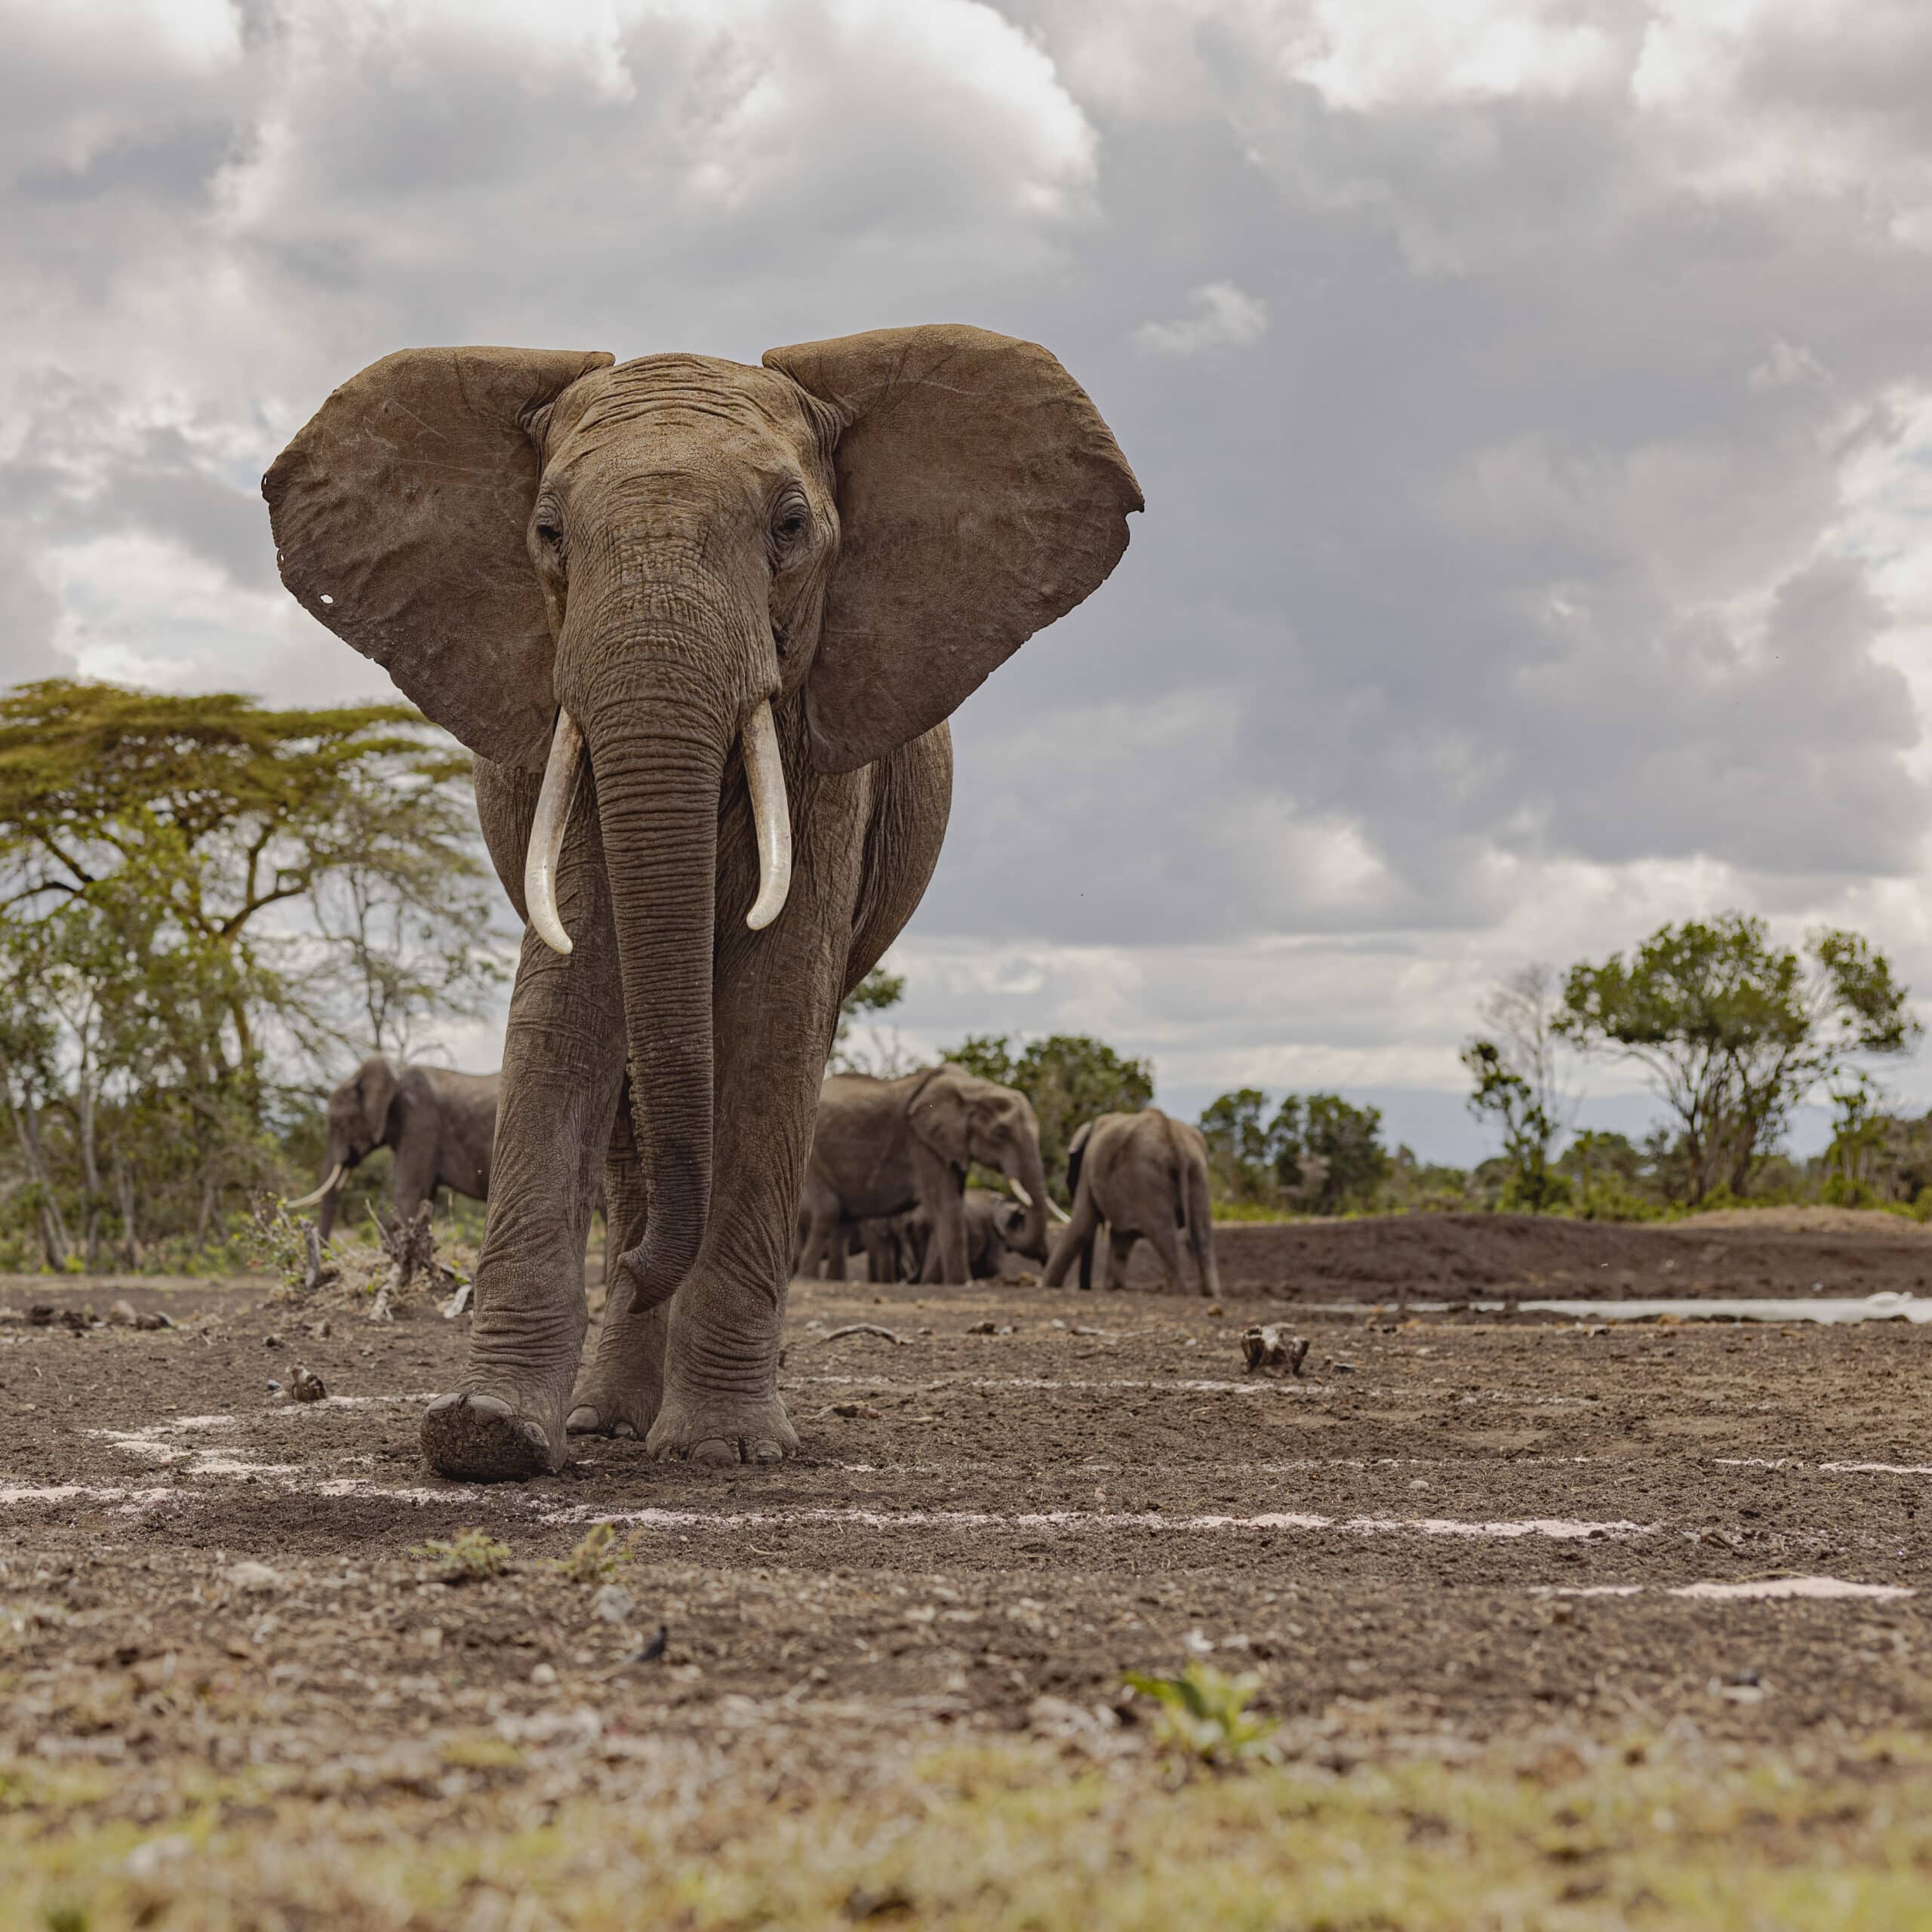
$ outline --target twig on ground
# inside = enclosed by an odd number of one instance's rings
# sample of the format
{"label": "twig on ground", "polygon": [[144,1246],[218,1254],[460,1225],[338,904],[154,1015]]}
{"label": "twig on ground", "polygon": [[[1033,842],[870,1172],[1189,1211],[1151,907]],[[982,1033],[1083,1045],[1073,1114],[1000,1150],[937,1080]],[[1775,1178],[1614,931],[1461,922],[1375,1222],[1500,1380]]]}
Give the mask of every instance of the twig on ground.
{"label": "twig on ground", "polygon": [[866,1334],[879,1337],[896,1345],[904,1345],[905,1339],[889,1329],[875,1324],[861,1322],[848,1324],[829,1332],[817,1339],[822,1343],[835,1341],[843,1337],[859,1334]]}

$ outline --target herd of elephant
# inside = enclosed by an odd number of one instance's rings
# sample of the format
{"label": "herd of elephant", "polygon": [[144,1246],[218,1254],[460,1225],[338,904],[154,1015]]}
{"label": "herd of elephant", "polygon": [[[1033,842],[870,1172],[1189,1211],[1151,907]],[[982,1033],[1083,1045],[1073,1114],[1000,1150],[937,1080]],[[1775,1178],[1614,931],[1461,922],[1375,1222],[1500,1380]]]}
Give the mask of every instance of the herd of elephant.
{"label": "herd of elephant", "polygon": [[[1043,1263],[1047,1285],[1060,1286],[1077,1262],[1081,1287],[1092,1287],[1094,1250],[1103,1231],[1109,1243],[1107,1286],[1121,1289],[1134,1245],[1144,1237],[1158,1259],[1168,1289],[1181,1286],[1183,1242],[1201,1294],[1218,1294],[1205,1146],[1199,1130],[1155,1109],[1103,1115],[1078,1128],[1070,1144],[1066,1178],[1070,1214],[1054,1204],[1043,1167],[1036,1114],[1025,1094],[948,1063],[891,1080],[850,1072],[828,1076],[821,1091],[797,1222],[793,1275],[846,1279],[848,1257],[863,1256],[869,1281],[955,1284],[1001,1276],[1010,1254]],[[346,1177],[380,1146],[392,1150],[392,1208],[405,1220],[440,1189],[487,1201],[500,1078],[417,1065],[401,1069],[380,1054],[368,1059],[330,1095],[327,1111],[327,1177],[292,1208],[318,1207],[320,1235],[328,1239]],[[1008,1194],[966,1185],[972,1169],[1003,1177]]]}

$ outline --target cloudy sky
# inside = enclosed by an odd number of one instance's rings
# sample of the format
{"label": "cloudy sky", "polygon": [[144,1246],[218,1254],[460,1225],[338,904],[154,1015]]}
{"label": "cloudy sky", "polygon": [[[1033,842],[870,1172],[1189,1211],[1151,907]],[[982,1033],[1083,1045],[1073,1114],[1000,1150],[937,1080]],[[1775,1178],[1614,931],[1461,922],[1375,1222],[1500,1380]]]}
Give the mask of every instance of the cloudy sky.
{"label": "cloudy sky", "polygon": [[[1188,1112],[1227,1086],[1331,1087],[1383,1104],[1395,1133],[1442,1158],[1479,1154],[1455,1053],[1497,974],[1623,946],[1666,919],[1743,906],[1793,937],[1820,919],[1860,926],[1932,997],[1926,712],[1932,664],[1932,11],[1919,0],[0,0],[0,675],[66,673],[308,701],[386,688],[278,589],[257,478],[334,383],[396,346],[468,341],[723,354],[894,323],[961,319],[1045,342],[1090,389],[1139,472],[1149,503],[1115,579],[962,709],[953,830],[937,879],[898,949],[909,1050],[980,1031],[1090,1030],[1156,1061],[1163,1100]],[[1648,1111],[1615,1072],[1593,1072],[1587,1118],[1635,1128]],[[1896,1076],[1904,1097],[1932,1102],[1932,1065]]]}

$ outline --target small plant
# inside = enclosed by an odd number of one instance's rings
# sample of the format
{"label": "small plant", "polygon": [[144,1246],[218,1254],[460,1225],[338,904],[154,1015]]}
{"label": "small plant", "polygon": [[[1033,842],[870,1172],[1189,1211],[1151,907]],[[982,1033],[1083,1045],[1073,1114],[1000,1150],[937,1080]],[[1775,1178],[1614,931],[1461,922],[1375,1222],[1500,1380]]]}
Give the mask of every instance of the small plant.
{"label": "small plant", "polygon": [[1189,1662],[1176,1676],[1130,1671],[1125,1678],[1130,1687],[1155,1699],[1160,1708],[1155,1727],[1156,1742],[1184,1758],[1223,1769],[1268,1753],[1275,1722],[1247,1714],[1246,1707],[1260,1687],[1260,1678],[1252,1672],[1231,1677],[1208,1663]]}
{"label": "small plant", "polygon": [[510,1548],[478,1527],[461,1529],[452,1541],[432,1540],[412,1548],[410,1554],[438,1564],[445,1581],[459,1582],[483,1579],[500,1574],[512,1557]]}
{"label": "small plant", "polygon": [[565,1580],[588,1586],[614,1580],[620,1566],[631,1561],[632,1553],[628,1545],[619,1545],[615,1525],[608,1521],[593,1524],[567,1558],[552,1560],[551,1568]]}

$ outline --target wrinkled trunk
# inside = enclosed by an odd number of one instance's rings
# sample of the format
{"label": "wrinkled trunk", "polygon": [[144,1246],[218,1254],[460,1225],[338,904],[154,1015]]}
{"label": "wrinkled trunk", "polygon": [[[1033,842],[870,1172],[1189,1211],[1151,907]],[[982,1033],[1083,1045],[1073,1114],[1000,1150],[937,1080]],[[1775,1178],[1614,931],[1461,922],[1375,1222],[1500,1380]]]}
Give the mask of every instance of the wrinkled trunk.
{"label": "wrinkled trunk", "polygon": [[1046,1180],[1037,1144],[1019,1146],[1010,1150],[1001,1166],[1008,1178],[1024,1189],[1031,1204],[1023,1209],[1024,1217],[1006,1244],[1015,1251],[1044,1263],[1048,1254]]}
{"label": "wrinkled trunk", "polygon": [[620,1263],[633,1282],[633,1312],[642,1312],[668,1299],[694,1263],[709,1218],[712,1164],[714,1083],[712,987],[717,829],[721,774],[734,719],[707,720],[685,682],[662,675],[640,691],[637,676],[594,691],[583,717],[620,958],[633,1122],[648,1202],[644,1238]]}

